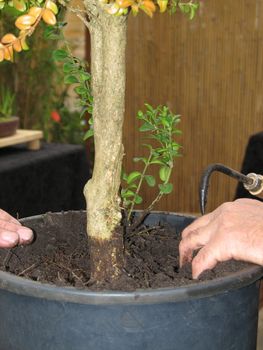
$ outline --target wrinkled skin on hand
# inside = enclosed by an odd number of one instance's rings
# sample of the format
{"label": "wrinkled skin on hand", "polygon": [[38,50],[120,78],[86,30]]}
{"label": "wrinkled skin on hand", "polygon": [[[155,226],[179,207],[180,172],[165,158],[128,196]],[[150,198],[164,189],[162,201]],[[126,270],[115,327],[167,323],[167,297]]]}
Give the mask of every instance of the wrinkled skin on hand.
{"label": "wrinkled skin on hand", "polygon": [[0,210],[0,248],[11,248],[17,245],[18,244],[27,244],[31,242],[33,238],[33,231],[28,228],[22,226],[21,223],[7,213],[1,209]]}
{"label": "wrinkled skin on hand", "polygon": [[[248,199],[239,199],[233,202],[224,203],[214,211],[197,219],[182,232],[182,238],[179,248],[181,266],[188,262],[192,262],[192,270],[193,278],[196,279],[204,270],[211,269],[219,262],[226,261],[232,259],[245,261],[263,265],[263,203],[256,200]],[[193,252],[199,249],[197,254],[193,259]]]}

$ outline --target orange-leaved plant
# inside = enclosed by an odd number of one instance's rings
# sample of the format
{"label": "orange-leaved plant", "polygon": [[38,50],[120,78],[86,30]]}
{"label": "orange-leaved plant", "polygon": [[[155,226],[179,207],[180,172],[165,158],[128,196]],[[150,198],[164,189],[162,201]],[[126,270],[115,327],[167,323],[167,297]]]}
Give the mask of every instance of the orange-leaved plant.
{"label": "orange-leaved plant", "polygon": [[14,51],[19,52],[23,50],[28,50],[28,46],[26,42],[26,37],[32,35],[35,29],[42,19],[46,24],[51,25],[56,25],[56,15],[58,12],[58,8],[55,2],[47,0],[42,7],[38,6],[33,6],[26,10],[26,6],[23,1],[23,5],[19,2],[16,7],[17,10],[25,10],[23,14],[16,19],[15,25],[19,32],[17,36],[11,33],[7,33],[1,38],[0,49],[0,62],[4,60],[12,61],[13,57]]}
{"label": "orange-leaved plant", "polygon": [[[32,35],[39,22],[42,20],[49,25],[55,25],[57,21],[56,16],[58,13],[58,6],[53,0],[46,0],[42,7],[40,2],[35,6],[29,6],[28,9],[25,0],[14,0],[12,4],[17,10],[24,13],[15,20],[15,25],[19,31],[17,36],[11,33],[7,33],[1,38],[0,47],[0,62],[4,60],[12,61],[14,51],[19,52],[23,50],[28,50],[29,48],[26,42],[26,37]],[[163,13],[168,9],[170,9],[172,13],[176,11],[177,6],[185,13],[189,13],[191,20],[194,16],[199,5],[198,2],[190,0],[186,2],[179,0],[156,0],[158,1],[150,0],[97,0],[103,5],[106,12],[116,16],[127,15],[130,11],[136,16],[140,10],[144,11],[151,18],[158,7],[161,13]],[[5,7],[5,2],[0,0],[0,10]],[[65,1],[60,1],[60,4],[66,5]]]}

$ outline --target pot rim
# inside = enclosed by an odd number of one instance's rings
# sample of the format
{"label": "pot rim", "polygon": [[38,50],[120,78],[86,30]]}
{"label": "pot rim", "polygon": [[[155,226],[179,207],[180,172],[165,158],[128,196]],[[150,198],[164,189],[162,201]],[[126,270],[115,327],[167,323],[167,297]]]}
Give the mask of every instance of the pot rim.
{"label": "pot rim", "polygon": [[[146,304],[170,302],[181,302],[192,299],[209,297],[232,290],[242,288],[254,283],[263,277],[263,267],[257,265],[251,264],[251,266],[226,276],[210,280],[178,287],[172,287],[153,289],[139,289],[127,292],[121,291],[112,291],[108,290],[102,291],[92,291],[70,287],[61,287],[51,284],[34,281],[8,273],[0,270],[0,289],[22,295],[51,300],[84,304],[102,305],[119,304]],[[169,212],[153,211],[154,214],[166,214],[173,215],[185,218],[196,218],[193,216],[180,214]],[[38,215],[19,220],[23,222],[29,219],[39,219],[44,215]]]}
{"label": "pot rim", "polygon": [[20,119],[18,116],[12,116],[14,115],[7,117],[7,119],[1,119],[0,117],[0,123],[5,123],[17,121]]}

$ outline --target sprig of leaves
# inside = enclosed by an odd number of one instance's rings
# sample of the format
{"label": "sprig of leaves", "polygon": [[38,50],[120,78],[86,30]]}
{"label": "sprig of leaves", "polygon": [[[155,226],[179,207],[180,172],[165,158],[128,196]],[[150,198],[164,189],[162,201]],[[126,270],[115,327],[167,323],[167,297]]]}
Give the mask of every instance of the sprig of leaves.
{"label": "sprig of leaves", "polygon": [[62,20],[60,20],[60,17],[63,18],[65,14],[64,15],[65,11],[60,11],[59,15],[56,17],[58,17],[58,21],[57,22],[54,26],[46,25],[43,34],[44,38],[48,40],[60,41],[64,41],[65,43],[65,38],[63,32],[64,27],[68,24]]}
{"label": "sprig of leaves", "polygon": [[152,139],[157,146],[154,147],[153,144],[143,144],[148,150],[148,157],[138,157],[134,158],[134,162],[139,162],[143,163],[143,168],[142,172],[138,171],[134,171],[129,174],[123,172],[122,179],[125,184],[121,191],[121,196],[123,200],[123,206],[127,209],[128,213],[127,217],[129,222],[135,205],[142,203],[143,200],[139,193],[143,182],[146,182],[150,187],[154,187],[157,182],[153,175],[149,174],[149,167],[155,165],[159,166],[159,178],[158,183],[159,193],[151,204],[146,210],[151,210],[155,203],[160,200],[163,195],[171,193],[173,189],[173,185],[169,182],[174,164],[175,157],[179,156],[179,150],[181,146],[174,140],[175,136],[182,132],[176,127],[180,120],[180,116],[172,113],[167,106],[159,106],[155,108],[148,104],[145,104],[146,108],[146,112],[138,111],[137,118],[143,122],[139,130],[148,133],[147,138]]}
{"label": "sprig of leaves", "polygon": [[[66,47],[58,49],[53,52],[53,59],[58,62],[63,62],[64,83],[69,85],[73,84],[75,85],[74,90],[79,98],[79,105],[83,108],[79,117],[83,117],[86,112],[92,114],[93,99],[91,91],[91,76],[87,69],[87,64],[78,58],[72,55],[71,51],[67,45],[64,46]],[[93,135],[93,130],[92,126],[93,122],[92,118],[90,118],[89,123],[91,127],[86,133],[84,137],[85,140]]]}
{"label": "sprig of leaves", "polygon": [[[5,8],[10,8],[14,9],[14,10],[22,13],[26,11],[28,9],[32,7],[42,7],[42,6],[45,1],[46,0],[0,0],[0,10],[4,9]],[[50,0],[51,3],[51,1],[55,3],[56,3],[56,0]],[[55,4],[51,5],[54,6],[54,5]]]}
{"label": "sprig of leaves", "polygon": [[146,14],[152,18],[154,13],[159,9],[162,14],[168,10],[172,13],[176,12],[177,6],[184,13],[189,14],[191,19],[193,18],[199,5],[199,0],[137,0],[101,0],[101,2],[104,6],[105,10],[110,14],[115,16],[119,16],[126,15],[131,11],[133,15],[137,15],[140,9],[146,13]]}
{"label": "sprig of leaves", "polygon": [[12,116],[13,112],[14,104],[15,94],[11,92],[12,91],[7,88],[2,86],[1,88],[0,99],[0,120],[2,119],[6,119]]}
{"label": "sprig of leaves", "polygon": [[170,13],[174,14],[177,10],[177,8],[178,8],[185,14],[189,16],[190,20],[192,20],[195,16],[200,4],[199,5],[199,1],[193,0],[187,1],[187,2],[180,0],[171,0],[171,2]]}

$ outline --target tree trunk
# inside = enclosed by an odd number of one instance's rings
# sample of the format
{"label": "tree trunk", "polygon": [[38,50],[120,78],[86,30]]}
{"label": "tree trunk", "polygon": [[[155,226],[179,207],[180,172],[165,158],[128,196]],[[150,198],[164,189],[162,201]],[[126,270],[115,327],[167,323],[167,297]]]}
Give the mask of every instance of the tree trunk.
{"label": "tree trunk", "polygon": [[90,248],[91,270],[91,278],[98,282],[117,278],[123,266],[123,238],[119,227],[121,219],[120,200],[119,194],[121,169],[123,156],[122,133],[124,115],[125,91],[125,57],[126,35],[126,16],[117,17],[108,14],[100,8],[99,1],[91,6],[92,0],[84,1],[89,13],[89,26],[91,38],[91,62],[93,105],[95,159],[92,179],[86,184],[84,192],[87,203],[87,230]]}

